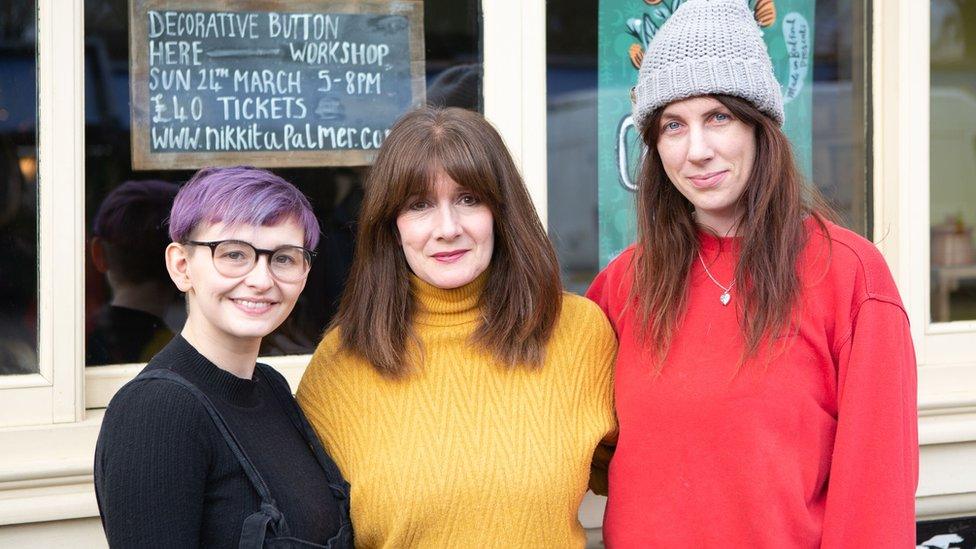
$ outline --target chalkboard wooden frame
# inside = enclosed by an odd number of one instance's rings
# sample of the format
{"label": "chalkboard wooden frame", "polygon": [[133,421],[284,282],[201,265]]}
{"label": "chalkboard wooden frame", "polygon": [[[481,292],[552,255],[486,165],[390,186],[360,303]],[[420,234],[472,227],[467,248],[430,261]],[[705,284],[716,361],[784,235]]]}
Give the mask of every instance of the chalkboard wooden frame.
{"label": "chalkboard wooden frame", "polygon": [[150,145],[148,35],[144,15],[151,10],[231,12],[325,13],[398,15],[406,17],[410,25],[410,83],[413,107],[424,104],[426,90],[423,15],[423,0],[129,0],[130,46],[130,97],[132,166],[133,170],[181,170],[211,166],[242,165],[273,167],[360,166],[373,164],[378,150],[367,150],[202,152],[151,152]]}

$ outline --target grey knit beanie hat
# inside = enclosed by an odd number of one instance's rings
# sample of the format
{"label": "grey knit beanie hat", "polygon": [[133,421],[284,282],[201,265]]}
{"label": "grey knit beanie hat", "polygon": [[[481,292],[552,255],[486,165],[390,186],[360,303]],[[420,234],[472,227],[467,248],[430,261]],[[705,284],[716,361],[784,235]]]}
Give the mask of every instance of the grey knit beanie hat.
{"label": "grey knit beanie hat", "polygon": [[633,120],[643,133],[645,123],[654,111],[674,101],[701,95],[720,94],[736,96],[747,100],[782,125],[784,118],[783,100],[759,26],[745,0],[688,0],[679,7],[655,34],[644,55],[634,93]]}

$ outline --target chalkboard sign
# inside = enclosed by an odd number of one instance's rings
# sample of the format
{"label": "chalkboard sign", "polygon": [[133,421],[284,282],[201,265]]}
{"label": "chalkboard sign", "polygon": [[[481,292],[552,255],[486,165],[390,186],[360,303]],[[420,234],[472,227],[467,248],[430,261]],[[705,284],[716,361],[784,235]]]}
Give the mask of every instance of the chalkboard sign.
{"label": "chalkboard sign", "polygon": [[214,165],[243,164],[268,167],[368,165],[372,162],[393,121],[413,106],[424,103],[423,0],[382,1],[378,0],[130,0],[130,71],[133,169],[183,169]]}

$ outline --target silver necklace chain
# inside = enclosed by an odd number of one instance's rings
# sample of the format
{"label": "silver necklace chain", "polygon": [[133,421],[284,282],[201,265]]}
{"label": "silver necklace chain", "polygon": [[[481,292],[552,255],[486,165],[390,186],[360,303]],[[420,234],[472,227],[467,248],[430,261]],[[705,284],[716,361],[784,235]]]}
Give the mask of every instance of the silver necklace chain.
{"label": "silver necklace chain", "polygon": [[719,298],[720,302],[723,306],[727,306],[731,299],[731,295],[730,292],[735,283],[734,279],[727,288],[719,283],[716,279],[710,272],[704,261],[700,251],[699,250],[698,255],[701,264],[708,278],[718,287],[723,290],[723,294]]}

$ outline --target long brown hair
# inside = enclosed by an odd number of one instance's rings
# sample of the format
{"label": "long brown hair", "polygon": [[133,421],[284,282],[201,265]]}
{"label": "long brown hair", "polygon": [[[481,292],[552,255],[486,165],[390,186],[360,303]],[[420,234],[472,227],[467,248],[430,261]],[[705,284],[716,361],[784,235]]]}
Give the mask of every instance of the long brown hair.
{"label": "long brown hair", "polygon": [[390,130],[366,181],[353,263],[333,326],[339,328],[342,347],[363,357],[385,376],[400,377],[411,369],[414,356],[408,359],[407,342],[414,336],[411,324],[416,305],[411,295],[409,270],[398,236],[395,220],[410,197],[428,192],[440,170],[478,197],[491,211],[493,218],[494,246],[487,282],[480,299],[483,320],[472,336],[472,344],[483,346],[504,365],[541,366],[545,346],[551,335],[561,307],[562,289],[557,259],[519,173],[499,134],[481,115],[461,109],[424,107],[406,114]]}
{"label": "long brown hair", "polygon": [[[793,157],[789,141],[776,122],[745,100],[732,96],[714,95],[734,116],[754,129],[756,153],[751,175],[741,197],[744,213],[737,226],[741,240],[741,249],[735,272],[735,283],[741,294],[739,312],[745,347],[740,362],[752,356],[770,337],[788,326],[800,292],[796,261],[807,238],[804,220],[812,215],[826,236],[824,220],[836,218],[817,191],[805,184]],[[694,207],[677,189],[668,178],[657,150],[662,108],[652,114],[642,133],[647,149],[638,177],[637,208],[638,233],[631,301],[636,304],[642,337],[656,356],[658,368],[664,362],[669,344],[685,311],[690,270],[699,252],[698,227],[693,215]]]}

